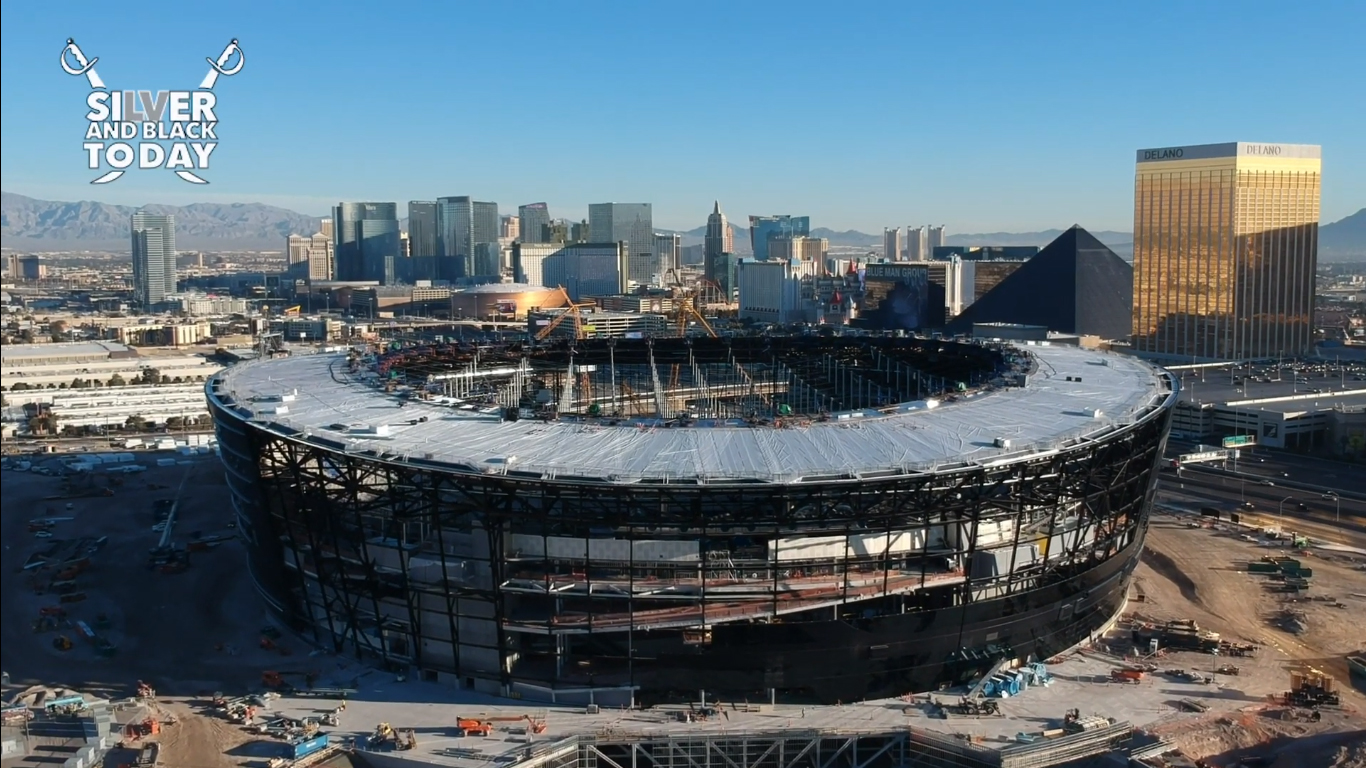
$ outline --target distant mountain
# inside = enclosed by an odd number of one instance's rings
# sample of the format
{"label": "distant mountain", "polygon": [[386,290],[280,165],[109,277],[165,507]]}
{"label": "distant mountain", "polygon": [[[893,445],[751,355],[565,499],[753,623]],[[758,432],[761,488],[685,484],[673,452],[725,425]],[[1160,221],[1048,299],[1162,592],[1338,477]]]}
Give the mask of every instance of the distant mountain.
{"label": "distant mountain", "polygon": [[0,238],[6,247],[41,250],[53,250],[66,247],[93,250],[127,250],[129,246],[129,218],[136,210],[175,215],[177,247],[182,250],[210,249],[283,250],[285,237],[290,233],[310,234],[318,230],[319,219],[277,207],[256,203],[197,203],[185,206],[148,205],[140,207],[114,205],[90,201],[66,202],[40,200],[13,193],[0,193]]}
{"label": "distant mountain", "polygon": [[1321,259],[1341,261],[1366,261],[1366,207],[1338,221],[1321,226],[1319,235],[1320,255]]}

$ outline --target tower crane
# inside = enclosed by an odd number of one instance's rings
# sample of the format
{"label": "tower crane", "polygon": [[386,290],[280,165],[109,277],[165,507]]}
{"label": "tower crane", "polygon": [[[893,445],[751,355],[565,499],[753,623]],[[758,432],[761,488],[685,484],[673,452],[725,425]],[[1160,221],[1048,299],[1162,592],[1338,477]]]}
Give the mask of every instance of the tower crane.
{"label": "tower crane", "polygon": [[665,273],[666,285],[672,289],[675,305],[672,313],[676,323],[676,332],[679,337],[686,337],[689,321],[694,321],[705,330],[708,336],[716,339],[718,335],[700,311],[698,305],[698,290],[689,288],[685,285],[676,270],[669,268]]}
{"label": "tower crane", "polygon": [[557,286],[557,291],[563,299],[567,309],[554,318],[543,328],[535,334],[534,339],[540,342],[548,337],[568,318],[572,317],[574,325],[574,336],[576,340],[584,338],[582,310],[586,308],[592,308],[597,305],[590,303],[577,303],[571,300],[563,286]]}

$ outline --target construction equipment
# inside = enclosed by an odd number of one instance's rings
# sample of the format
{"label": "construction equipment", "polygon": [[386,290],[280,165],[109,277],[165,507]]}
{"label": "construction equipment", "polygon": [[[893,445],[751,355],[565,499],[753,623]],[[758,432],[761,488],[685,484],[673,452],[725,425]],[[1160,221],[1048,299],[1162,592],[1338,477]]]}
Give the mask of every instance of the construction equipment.
{"label": "construction equipment", "polygon": [[290,676],[302,677],[305,687],[311,688],[315,678],[315,674],[311,672],[284,672],[267,670],[262,672],[262,686],[271,689],[294,689],[293,685],[287,682],[284,678]]}
{"label": "construction equipment", "polygon": [[566,309],[555,317],[534,336],[535,341],[542,341],[548,337],[568,318],[573,318],[574,339],[585,339],[582,309],[597,307],[593,302],[577,303],[571,300],[563,286],[556,286],[557,291],[564,301]]}
{"label": "construction equipment", "polygon": [[158,735],[160,732],[160,722],[154,717],[149,717],[143,720],[130,723],[125,726],[125,738],[134,741],[145,739]]}
{"label": "construction equipment", "polygon": [[1068,733],[1079,733],[1107,727],[1114,724],[1113,720],[1098,716],[1081,716],[1078,708],[1066,711],[1063,722],[1063,729]]}
{"label": "construction equipment", "polygon": [[136,697],[140,699],[150,700],[156,698],[156,691],[151,685],[141,680],[137,681],[137,690]]}
{"label": "construction equipment", "polygon": [[1001,714],[999,702],[993,699],[977,699],[963,698],[955,707],[960,714],[971,716],[997,716]]}
{"label": "construction equipment", "polygon": [[1123,667],[1112,670],[1111,677],[1114,682],[1132,683],[1136,684],[1141,682],[1145,675],[1145,671],[1141,669],[1129,667]]}
{"label": "construction equipment", "polygon": [[68,651],[72,649],[73,645],[72,641],[64,635],[59,635],[53,639],[53,646],[56,650],[63,651]]}
{"label": "construction equipment", "polygon": [[488,724],[495,723],[502,723],[525,722],[529,733],[538,735],[544,733],[548,727],[543,716],[520,715],[518,716],[484,716],[474,721]]}
{"label": "construction equipment", "polygon": [[468,718],[457,718],[456,727],[455,729],[459,737],[472,736],[486,737],[491,735],[493,731],[493,726],[486,722],[478,719]]}
{"label": "construction equipment", "polygon": [[1303,670],[1291,670],[1291,687],[1284,697],[1287,704],[1306,707],[1337,706],[1341,703],[1335,680],[1324,672],[1311,667]]}
{"label": "construction equipment", "polygon": [[686,286],[676,271],[670,267],[664,275],[665,281],[673,294],[674,306],[672,313],[675,323],[676,335],[681,338],[686,336],[690,323],[694,322],[704,330],[709,337],[716,339],[718,335],[700,311],[699,304],[701,290]]}
{"label": "construction equipment", "polygon": [[397,736],[394,730],[389,723],[378,723],[368,743],[373,747],[397,740]]}

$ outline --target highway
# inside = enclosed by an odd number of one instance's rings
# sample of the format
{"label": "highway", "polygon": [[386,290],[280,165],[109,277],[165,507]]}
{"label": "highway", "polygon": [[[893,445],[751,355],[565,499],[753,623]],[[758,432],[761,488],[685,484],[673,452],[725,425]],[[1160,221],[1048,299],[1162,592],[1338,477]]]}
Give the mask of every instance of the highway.
{"label": "highway", "polygon": [[[1238,472],[1258,475],[1271,480],[1286,479],[1299,483],[1336,489],[1366,495],[1366,465],[1352,464],[1311,456],[1288,453],[1262,448],[1255,448],[1250,450],[1244,449],[1236,463]],[[1175,458],[1184,453],[1195,452],[1196,443],[1171,439],[1168,444],[1167,458]],[[1223,466],[1224,462],[1211,462],[1204,465],[1211,468]],[[1226,467],[1233,470],[1235,462],[1229,460]]]}
{"label": "highway", "polygon": [[[1351,499],[1338,500],[1322,498],[1318,493],[1263,485],[1218,473],[1163,469],[1159,481],[1159,502],[1174,502],[1193,510],[1201,506],[1214,506],[1225,512],[1240,511],[1246,521],[1255,519],[1264,525],[1282,527],[1329,541],[1366,548],[1366,503]],[[1254,507],[1250,510],[1242,507],[1243,502],[1250,502]]]}

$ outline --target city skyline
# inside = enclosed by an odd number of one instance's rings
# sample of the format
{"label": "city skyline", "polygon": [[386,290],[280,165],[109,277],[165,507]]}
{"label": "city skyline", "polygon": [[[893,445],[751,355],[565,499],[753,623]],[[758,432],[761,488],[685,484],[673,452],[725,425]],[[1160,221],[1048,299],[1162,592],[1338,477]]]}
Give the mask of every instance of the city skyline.
{"label": "city skyline", "polygon": [[[433,6],[420,30],[399,19],[378,19],[364,31],[282,6],[227,30],[221,21],[188,25],[182,12],[136,26],[106,9],[8,9],[3,33],[4,189],[46,199],[72,200],[92,197],[80,143],[84,86],[55,67],[53,47],[74,36],[94,54],[110,87],[165,88],[199,80],[206,50],[220,50],[226,36],[238,37],[252,62],[241,76],[222,82],[220,139],[208,187],[192,187],[165,173],[135,172],[95,195],[110,203],[261,202],[320,216],[339,200],[427,200],[464,191],[509,207],[543,200],[558,217],[581,221],[594,200],[649,200],[660,229],[691,229],[705,220],[705,202],[720,198],[735,213],[799,210],[829,227],[875,233],[909,220],[944,222],[951,232],[1029,231],[1084,221],[1092,229],[1125,229],[1132,210],[1131,153],[1134,147],[1196,144],[1238,137],[1322,145],[1329,170],[1323,181],[1323,219],[1337,220],[1366,204],[1366,153],[1352,135],[1362,116],[1351,73],[1364,69],[1359,47],[1350,44],[1349,4],[1306,7],[1290,30],[1270,29],[1253,13],[1227,14],[1217,3],[1183,8],[1181,26],[1161,32],[1169,50],[1160,60],[1149,55],[1152,33],[1119,10],[1076,4],[1047,15],[1003,4],[991,15],[956,9],[849,8],[832,20],[785,12],[793,34],[821,33],[822,55],[796,58],[767,55],[788,37],[756,35],[772,8],[758,4],[725,10],[726,24],[705,31],[680,22],[700,10],[662,7],[625,15],[608,8],[533,11],[518,28],[519,55],[506,56],[507,39],[478,32],[506,28],[492,8],[458,12],[475,46],[464,55],[492,62],[496,75],[469,83],[466,97],[509,112],[507,120],[448,120],[453,105],[436,104],[396,131],[388,121],[281,121],[275,118],[314,82],[344,80],[401,102],[440,79],[441,46],[423,44],[454,10]],[[621,120],[601,103],[577,97],[596,82],[686,105],[658,124]],[[809,107],[801,120],[775,133],[766,114],[750,108],[750,87],[792,82]],[[679,30],[657,55],[627,71],[602,68],[615,43],[657,27]],[[979,41],[973,56],[921,57],[897,44],[906,35],[927,27]],[[552,131],[541,121],[515,119],[518,101],[508,96],[535,72],[545,107],[562,116]],[[943,119],[923,119],[923,99],[894,99],[890,122],[856,118],[888,91],[932,90]],[[1112,40],[1111,55],[1077,68],[1068,47],[1046,41],[1093,34],[1098,28]],[[362,63],[328,56],[361,34],[372,52]],[[775,156],[791,157],[810,184],[771,171]],[[1294,109],[1265,110],[1266,93],[1293,94]],[[1257,52],[1273,42],[1311,55],[1267,58]],[[335,163],[342,146],[366,146],[360,162]],[[1062,109],[1086,111],[1089,120],[1057,120]],[[571,52],[554,43],[567,36],[580,41]],[[305,25],[319,32],[302,39],[291,30]],[[696,59],[700,44],[715,54]]]}

